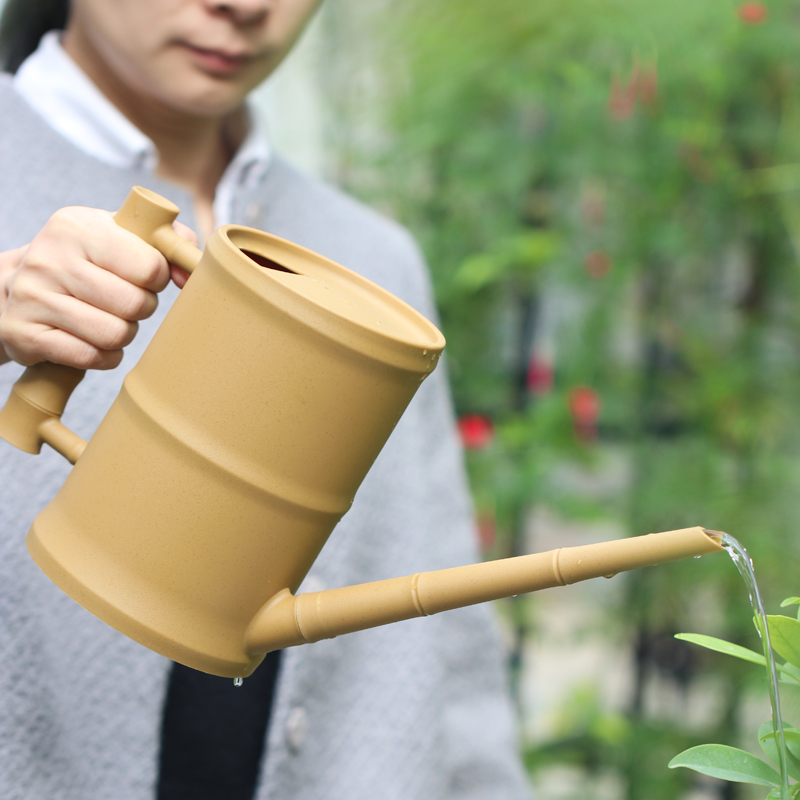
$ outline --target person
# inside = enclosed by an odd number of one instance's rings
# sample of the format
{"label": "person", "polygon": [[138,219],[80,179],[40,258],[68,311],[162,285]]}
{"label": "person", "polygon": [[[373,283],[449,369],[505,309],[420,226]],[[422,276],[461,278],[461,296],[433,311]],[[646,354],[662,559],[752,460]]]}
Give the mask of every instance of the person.
{"label": "person", "polygon": [[[272,151],[245,97],[281,62],[318,6],[318,0],[62,0],[9,0],[0,27],[0,43],[9,72],[0,78],[0,358],[0,398],[5,398],[25,365],[48,361],[90,369],[69,403],[64,422],[87,440],[118,392],[126,367],[136,361],[188,277],[134,235],[116,226],[111,215],[135,183],[171,198],[182,209],[180,234],[205,240],[220,223],[245,223],[294,241],[364,274],[430,317],[435,315],[428,277],[416,247],[405,230],[331,187],[302,175]],[[478,606],[273,653],[243,686],[172,664],[95,619],[52,585],[24,552],[24,533],[67,476],[70,465],[48,448],[34,458],[1,442],[0,464],[0,795],[7,800],[178,800],[339,800],[525,798],[529,787],[520,764],[498,637],[488,607]],[[303,585],[317,590],[475,561],[472,518],[443,368],[420,389]]]}

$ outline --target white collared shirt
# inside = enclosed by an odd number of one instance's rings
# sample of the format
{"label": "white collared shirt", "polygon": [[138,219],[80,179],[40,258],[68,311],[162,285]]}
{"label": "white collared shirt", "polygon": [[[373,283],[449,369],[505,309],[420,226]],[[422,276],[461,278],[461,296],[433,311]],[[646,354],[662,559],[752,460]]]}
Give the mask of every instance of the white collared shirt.
{"label": "white collared shirt", "polygon": [[[23,62],[13,79],[13,88],[51,127],[82,151],[108,165],[120,168],[143,169],[152,173],[158,165],[158,154],[153,142],[126,118],[105,96],[64,50],[60,43],[60,31],[51,31],[43,37],[36,51]],[[216,189],[213,210],[216,226],[232,222],[233,200],[237,189],[255,187],[266,173],[272,155],[263,125],[256,114],[249,111],[249,133],[225,171]]]}

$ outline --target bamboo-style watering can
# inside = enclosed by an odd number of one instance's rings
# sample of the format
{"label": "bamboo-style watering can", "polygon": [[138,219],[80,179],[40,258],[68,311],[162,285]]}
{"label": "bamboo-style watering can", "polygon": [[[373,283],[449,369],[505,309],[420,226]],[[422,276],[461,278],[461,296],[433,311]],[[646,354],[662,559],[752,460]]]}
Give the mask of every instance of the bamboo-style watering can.
{"label": "bamboo-style watering can", "polygon": [[65,592],[102,620],[145,646],[196,669],[228,677],[246,677],[257,667],[266,652],[440,611],[720,550],[719,536],[698,527],[413,575],[345,588],[294,595],[421,382],[434,369],[445,342],[437,328],[407,305],[362,277],[302,247],[245,226],[229,225],[216,230],[203,253],[171,229],[179,209],[151,191],[135,187],[114,218],[192,275],[89,443],[82,440],[59,421],[68,398],[84,372],[46,362],[26,369],[0,414],[0,437],[32,454],[48,443],[75,464],[61,490],[35,520],[25,541],[35,562]]}

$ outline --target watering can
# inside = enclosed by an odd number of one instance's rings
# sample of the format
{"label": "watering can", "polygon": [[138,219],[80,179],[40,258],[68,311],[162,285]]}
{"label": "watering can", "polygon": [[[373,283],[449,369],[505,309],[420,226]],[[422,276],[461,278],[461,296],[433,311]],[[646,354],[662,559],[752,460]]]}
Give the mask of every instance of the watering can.
{"label": "watering can", "polygon": [[721,536],[698,527],[466,566],[318,592],[294,594],[422,381],[434,370],[445,340],[433,324],[388,292],[339,265],[293,243],[247,227],[227,224],[214,232],[203,253],[171,229],[179,208],[155,193],[136,186],[114,218],[192,275],[88,444],[59,421],[70,394],[84,376],[80,370],[45,362],[26,369],[0,413],[0,436],[26,452],[37,453],[46,442],[75,465],[57,495],[35,519],[25,541],[31,556],[48,577],[81,605],[124,634],[171,659],[206,672],[234,678],[249,676],[269,651],[454,608],[719,550]]}

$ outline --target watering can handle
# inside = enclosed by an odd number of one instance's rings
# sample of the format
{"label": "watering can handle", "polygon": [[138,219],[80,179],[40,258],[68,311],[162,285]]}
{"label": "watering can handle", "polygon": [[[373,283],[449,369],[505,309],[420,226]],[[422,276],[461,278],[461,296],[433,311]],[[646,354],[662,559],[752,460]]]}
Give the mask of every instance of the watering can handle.
{"label": "watering can handle", "polygon": [[[0,437],[25,452],[36,454],[40,452],[42,444],[47,443],[74,465],[87,443],[61,423],[60,419],[70,395],[84,376],[85,370],[48,362],[43,362],[28,367],[14,385],[10,396],[0,412]],[[179,212],[178,206],[150,190],[137,186],[131,190],[114,218],[120,226],[135,234],[157,249],[172,263],[191,273],[202,255],[200,250],[173,230],[172,225]]]}

